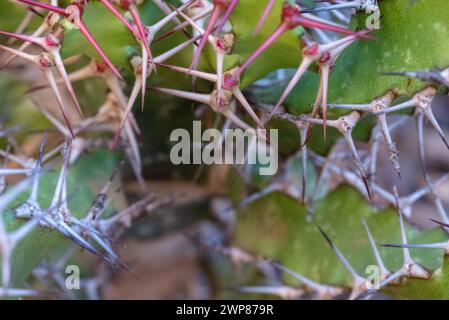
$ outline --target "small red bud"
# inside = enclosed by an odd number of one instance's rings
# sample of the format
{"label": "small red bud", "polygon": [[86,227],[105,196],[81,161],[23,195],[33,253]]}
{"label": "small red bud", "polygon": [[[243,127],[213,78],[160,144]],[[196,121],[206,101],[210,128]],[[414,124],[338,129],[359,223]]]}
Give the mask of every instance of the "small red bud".
{"label": "small red bud", "polygon": [[60,42],[58,38],[54,35],[53,34],[49,34],[49,35],[45,37],[45,42],[47,46],[56,48],[60,46]]}

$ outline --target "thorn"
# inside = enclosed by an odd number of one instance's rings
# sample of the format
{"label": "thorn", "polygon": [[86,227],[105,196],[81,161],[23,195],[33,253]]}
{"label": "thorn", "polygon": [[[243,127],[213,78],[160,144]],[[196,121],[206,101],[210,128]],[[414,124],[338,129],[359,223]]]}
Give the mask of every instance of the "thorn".
{"label": "thorn", "polygon": [[322,110],[323,124],[323,135],[325,141],[327,136],[326,132],[327,112],[326,106],[327,102],[328,86],[329,75],[331,66],[330,65],[325,63],[325,64],[320,65],[321,96],[322,106],[323,106]]}
{"label": "thorn", "polygon": [[7,137],[10,135],[20,131],[23,130],[24,126],[20,125],[21,126],[15,126],[10,128],[4,129],[0,131],[0,138]]}
{"label": "thorn", "polygon": [[243,199],[237,204],[229,207],[225,209],[225,212],[229,212],[230,210],[234,210],[245,207],[254,202],[262,198],[271,193],[282,190],[281,186],[278,184],[273,184],[266,187],[262,190],[258,192],[252,194],[248,196]]}
{"label": "thorn", "polygon": [[173,48],[154,58],[154,63],[159,65],[160,64],[181,51],[182,50],[187,47],[191,44],[198,40],[200,36],[197,36],[186,41]]}
{"label": "thorn", "polygon": [[331,240],[328,236],[320,226],[317,226],[318,229],[322,235],[325,239],[328,244],[331,248],[333,250],[335,249],[334,246],[333,242]]}
{"label": "thorn", "polygon": [[[40,106],[36,100],[32,98],[30,98],[34,104],[37,109],[56,127],[56,129],[60,131],[65,138],[70,137],[71,135],[70,131],[66,128],[66,126],[57,119],[45,108]],[[79,130],[76,130],[77,134]]]}
{"label": "thorn", "polygon": [[113,228],[121,227],[130,228],[133,220],[137,218],[143,213],[150,213],[159,208],[165,205],[172,203],[174,197],[155,197],[152,193],[150,195],[139,201],[133,204],[129,207],[110,217],[106,219],[98,220],[99,229],[105,234],[110,234],[113,230]]}
{"label": "thorn", "polygon": [[449,87],[449,67],[444,69],[436,69],[434,70],[430,69],[419,71],[415,71],[393,72],[385,72],[381,74],[389,76],[401,76],[406,77],[415,78],[422,81],[429,82],[433,82],[440,83],[444,85]]}
{"label": "thorn", "polygon": [[[169,31],[161,36],[155,39],[154,42],[158,42],[168,37],[176,32],[180,30],[182,30],[186,33],[185,28],[192,24],[187,20],[179,24],[173,29]],[[205,17],[211,13],[213,9],[212,5],[211,7],[205,9],[204,11],[197,15],[189,19],[193,21],[197,21],[204,18]],[[188,33],[187,35],[190,40],[191,37]],[[194,38],[199,38],[202,36],[200,35]]]}
{"label": "thorn", "polygon": [[173,89],[157,87],[153,87],[149,89],[151,90],[163,93],[177,97],[195,101],[196,102],[208,105],[210,105],[211,101],[211,94],[203,94],[195,93]]}
{"label": "thorn", "polygon": [[[15,243],[10,239],[10,235],[7,234],[4,222],[4,218],[3,215],[0,215],[0,246],[1,248],[0,253],[2,262],[1,263],[2,285],[5,289],[9,287],[12,268],[11,267],[11,262],[12,250],[14,249]],[[30,182],[30,178],[23,179],[23,180],[7,191],[0,196],[0,212],[4,212],[4,211],[9,205],[13,201],[23,192],[28,188]]]}
{"label": "thorn", "polygon": [[140,38],[143,44],[143,46],[151,62],[153,60],[152,55],[152,53],[150,49],[148,40],[146,27],[143,24],[136,6],[135,1],[136,0],[128,0],[127,10],[128,10],[133,18],[134,21],[137,26],[139,32]]}
{"label": "thorn", "polygon": [[404,220],[404,216],[402,210],[402,208],[400,204],[398,191],[396,186],[394,186],[393,191],[396,203],[396,208],[399,218],[400,227],[403,249],[403,257],[404,263],[402,269],[402,273],[407,276],[417,278],[428,278],[432,275],[428,271],[414,261],[411,256],[408,246]]}
{"label": "thorn", "polygon": [[268,0],[267,6],[266,7],[260,19],[259,20],[255,30],[255,34],[258,34],[263,26],[270,13],[272,9],[274,4],[275,4],[275,0]]}
{"label": "thorn", "polygon": [[[53,62],[59,71],[68,90],[71,96],[80,115],[83,116],[81,108],[75,93],[64,66],[62,59],[60,55],[60,47],[61,49],[60,41],[55,34],[49,34],[44,37],[30,36],[13,33],[10,32],[0,31],[0,35],[11,37],[25,41],[28,43],[33,43],[38,45],[45,50],[51,55]],[[22,52],[20,49],[18,51]],[[18,55],[13,55],[14,57]]]}
{"label": "thorn", "polygon": [[[342,117],[344,118],[342,122],[343,126],[343,130],[348,130],[346,131],[341,131],[345,139],[351,150],[353,157],[354,162],[357,168],[365,186],[368,196],[371,201],[372,197],[372,196],[370,188],[368,183],[366,174],[365,169],[361,161],[353,140],[352,135],[352,130],[353,126],[350,125],[352,124],[346,123],[346,118]],[[347,129],[350,128],[349,130]]]}
{"label": "thorn", "polygon": [[[171,4],[166,7],[167,10],[163,10],[166,14],[166,15],[163,19],[149,27],[148,26],[149,31],[149,35],[150,39],[154,39],[155,35],[159,31],[166,25],[171,21],[175,21],[175,23],[179,26],[181,23],[177,17],[178,14],[189,7],[190,5],[194,3],[195,0],[190,0],[178,8],[174,7],[175,8],[173,11],[169,8]],[[192,37],[184,30],[183,30],[186,36],[190,39]],[[186,26],[190,25],[187,21]]]}
{"label": "thorn", "polygon": [[372,235],[369,227],[365,219],[362,219],[362,223],[364,227],[371,245],[376,261],[377,265],[378,266],[380,270],[381,280],[385,280],[391,274],[386,268],[379,251]]}
{"label": "thorn", "polygon": [[[449,143],[446,138],[444,133],[433,113],[431,108],[433,99],[437,91],[434,87],[427,87],[414,95],[412,99],[404,103],[410,106],[416,106],[415,113],[420,112],[424,113],[427,118],[431,123],[434,128],[443,141],[446,147],[449,149]],[[387,111],[395,108],[395,107],[387,109]],[[396,106],[396,110],[397,108],[400,106]]]}
{"label": "thorn", "polygon": [[77,110],[81,117],[84,117],[80,104],[78,100],[74,89],[68,75],[63,63],[62,59],[59,53],[59,48],[58,51],[56,51],[52,54],[54,59],[55,64],[59,71],[62,77],[68,91],[72,99],[75,104]]}
{"label": "thorn", "polygon": [[65,107],[65,105],[62,99],[62,97],[59,91],[56,81],[52,72],[49,68],[48,70],[44,70],[44,74],[45,74],[50,85],[54,93],[60,107],[61,113],[73,139],[75,139],[75,135]]}
{"label": "thorn", "polygon": [[437,195],[435,191],[435,187],[427,173],[425,159],[424,133],[424,122],[423,124],[424,117],[424,113],[419,112],[416,117],[418,137],[418,144],[419,154],[422,171],[428,187],[428,192],[430,195],[434,205],[436,207],[437,211],[445,223],[449,223],[449,219],[441,200]]}
{"label": "thorn", "polygon": [[[231,0],[226,2],[230,2],[220,21],[216,30],[216,33],[220,33],[221,31],[232,14],[234,12],[235,8],[239,2],[239,0]],[[274,0],[269,0],[272,1]]]}
{"label": "thorn", "polygon": [[[280,24],[278,28],[251,54],[243,64],[239,66],[235,74],[234,75],[234,79],[239,79],[242,74],[253,62],[255,60],[273,44],[284,32],[288,30],[286,25],[284,24]],[[226,81],[224,87],[226,90],[228,86],[227,87]]]}
{"label": "thorn", "polygon": [[34,172],[33,169],[18,169],[10,168],[6,168],[4,169],[0,169],[0,176],[16,175],[20,175],[27,174]]}
{"label": "thorn", "polygon": [[26,4],[37,7],[53,12],[57,13],[67,18],[69,22],[74,24],[91,44],[100,55],[115,75],[121,80],[123,80],[122,76],[117,69],[112,63],[102,49],[90,32],[84,23],[82,19],[82,9],[84,8],[85,2],[79,3],[77,2],[73,3],[64,9],[59,7],[37,2],[30,0],[15,0]]}
{"label": "thorn", "polygon": [[95,39],[85,25],[84,23],[80,18],[78,25],[77,25],[80,31],[91,44],[100,55],[105,62],[111,70],[117,77],[118,78],[123,81],[124,80],[122,76],[118,70],[114,65],[109,59]]}
{"label": "thorn", "polygon": [[[302,26],[308,28],[316,28],[328,31],[336,32],[348,35],[369,39],[372,37],[367,36],[365,32],[356,32],[331,24],[307,18],[301,16],[301,9],[287,2],[284,2],[281,18],[281,22],[276,30],[263,42],[259,48],[255,50],[251,56],[241,65],[238,67],[235,76],[238,80],[241,75],[253,62],[253,61],[269,48],[275,41],[287,31],[295,28],[298,26]],[[227,89],[226,84],[224,89]]]}
{"label": "thorn", "polygon": [[173,71],[196,77],[212,82],[217,82],[219,77],[215,74],[210,73],[201,71],[193,70],[186,68],[166,64],[158,63],[159,66],[166,68]]}
{"label": "thorn", "polygon": [[[31,36],[32,37],[38,37],[42,35],[43,33],[52,28],[55,24],[59,22],[60,18],[59,15],[52,12],[50,12],[46,17],[44,21],[38,28]],[[8,66],[16,57],[16,55],[12,55],[0,66],[0,70]],[[22,44],[18,50],[22,52],[26,49],[31,45],[31,42],[26,41],[26,42]],[[18,30],[14,33],[16,34],[20,34],[22,32]],[[16,39],[18,38],[10,38],[10,40]],[[8,41],[7,44],[10,42],[12,41]]]}
{"label": "thorn", "polygon": [[42,136],[41,142],[39,146],[39,151],[38,158],[36,162],[35,169],[37,172],[34,177],[33,180],[32,189],[29,200],[35,203],[37,203],[38,199],[38,195],[40,176],[38,171],[42,168],[43,162],[45,144],[46,144],[47,135],[44,131],[44,133]]}
{"label": "thorn", "polygon": [[[266,122],[268,122],[274,114],[276,114],[280,107],[285,101],[291,92],[313,62],[318,61],[320,68],[320,90],[323,109],[323,123],[324,135],[326,132],[326,107],[327,101],[328,81],[330,69],[335,62],[335,60],[339,54],[359,37],[366,34],[366,32],[360,32],[347,37],[346,37],[324,45],[319,44],[314,42],[303,49],[302,54],[302,60],[296,72],[281,96],[272,112],[270,114]],[[236,72],[238,75],[239,71]]]}
{"label": "thorn", "polygon": [[301,9],[302,14],[303,13],[315,13],[335,10],[348,9],[354,9],[358,11],[364,11],[368,9],[372,9],[373,7],[377,7],[376,1],[375,1],[354,0],[356,1],[349,1],[344,3],[340,3],[326,6],[316,7],[309,9]]}
{"label": "thorn", "polygon": [[[167,68],[171,70],[190,75],[212,82],[218,83],[219,76],[213,74],[189,69],[170,65],[162,64],[158,64],[161,66]],[[265,128],[262,122],[250,105],[239,88],[235,87],[230,90],[231,92],[244,108],[245,110],[260,128]],[[218,99],[219,94],[217,89],[216,94],[217,98],[214,104],[217,105],[221,104],[223,99],[223,95],[227,96],[226,93],[222,91],[221,98],[222,99]],[[224,100],[229,100],[225,96]],[[219,88],[218,84],[216,88]]]}
{"label": "thorn", "polygon": [[[234,43],[234,35],[231,33],[226,34],[219,38],[213,36],[209,34],[195,23],[192,19],[177,9],[175,10],[198,32],[201,36],[200,44],[195,52],[192,64],[189,70],[196,70],[197,68],[198,61],[195,62],[196,54],[200,54],[205,44],[205,41],[208,41],[214,49],[216,55],[217,83],[217,104],[218,104],[222,94],[223,68],[225,55],[229,54],[231,50]],[[195,87],[196,78],[193,75],[193,86]],[[213,18],[212,16],[210,20]]]}
{"label": "thorn", "polygon": [[61,152],[63,156],[63,163],[57,182],[55,189],[53,198],[50,207],[53,208],[60,208],[61,205],[66,206],[67,199],[63,198],[63,193],[65,188],[67,171],[68,161],[70,153],[71,145],[70,143],[65,143],[62,148]]}
{"label": "thorn", "polygon": [[[28,9],[24,17],[14,32],[17,33],[23,33],[29,25],[33,18],[34,18],[35,14],[33,11],[29,10]],[[15,41],[15,39],[10,39],[5,43],[8,45],[12,45]]]}
{"label": "thorn", "polygon": [[[114,266],[116,266],[116,263],[108,257],[102,253],[94,247],[88,242],[82,238],[79,234],[72,230],[72,228],[62,221],[58,221],[56,224],[56,222],[52,222],[51,226],[52,226],[64,235],[69,238],[77,244],[83,248],[87,250],[93,254],[98,256],[102,258]],[[48,223],[52,220],[46,219],[46,222]]]}
{"label": "thorn", "polygon": [[121,121],[113,139],[113,148],[117,147],[121,134],[125,125],[129,119],[129,115],[136,100],[140,89],[146,92],[146,86],[143,85],[143,81],[147,78],[144,75],[145,70],[148,74],[148,72],[144,67],[146,59],[144,58],[136,57],[131,60],[131,64],[133,65],[135,77],[135,82],[125,110],[121,118]]}
{"label": "thorn", "polygon": [[4,288],[0,287],[0,297],[5,298],[26,297],[36,297],[41,295],[42,294],[38,291],[30,289],[24,289],[8,288]]}
{"label": "thorn", "polygon": [[369,289],[362,293],[354,299],[357,300],[366,300],[371,298],[373,294],[377,293],[380,289],[386,286],[391,283],[397,282],[398,279],[403,276],[402,270],[400,270],[392,274],[387,278],[382,281],[381,282],[377,287],[373,289]]}
{"label": "thorn", "polygon": [[[365,170],[361,162],[351,134],[353,129],[357,123],[360,117],[360,115],[356,110],[348,115],[340,117],[336,120],[332,120],[328,121],[328,125],[338,129],[345,139],[347,143],[350,148],[354,161],[365,186],[369,199],[372,199],[371,192],[368,183],[366,175]],[[298,121],[298,120],[303,121],[314,124],[322,124],[323,120],[303,116],[303,115],[298,116],[294,116],[289,114],[280,114],[276,117],[289,120]]]}
{"label": "thorn", "polygon": [[436,131],[437,133],[440,137],[448,150],[449,150],[449,143],[445,136],[445,135],[436,118],[433,113],[429,105],[424,111],[425,114],[428,120],[429,120]]}
{"label": "thorn", "polygon": [[135,34],[135,30],[134,28],[123,16],[109,1],[110,0],[99,0],[105,7],[121,21],[124,26],[125,26],[131,31],[134,36]]}
{"label": "thorn", "polygon": [[445,242],[443,243],[421,244],[382,244],[380,245],[384,247],[395,248],[407,248],[405,249],[414,248],[435,249],[446,249],[447,247],[447,243]]}
{"label": "thorn", "polygon": [[15,247],[19,242],[39,225],[39,219],[33,219],[24,224],[19,228],[9,234],[9,236],[10,240],[9,240],[13,247]]}
{"label": "thorn", "polygon": [[236,291],[243,293],[260,294],[264,294],[277,296],[282,299],[297,299],[301,297],[305,293],[301,290],[285,286],[247,286],[245,287],[241,287],[236,289]]}
{"label": "thorn", "polygon": [[428,219],[435,223],[440,225],[441,226],[446,227],[444,228],[449,228],[449,224],[447,223],[442,222],[434,219],[432,218],[430,218]]}
{"label": "thorn", "polygon": [[54,65],[54,61],[48,53],[44,52],[39,55],[32,55],[15,50],[5,46],[0,45],[0,49],[2,49],[17,55],[18,56],[29,61],[33,62],[38,68],[42,70],[46,77],[54,93],[57,100],[63,117],[66,123],[73,138],[75,137],[70,121],[68,117],[62,97],[57,86],[57,84],[51,69]]}
{"label": "thorn", "polygon": [[42,3],[30,0],[16,0],[16,1],[35,7],[41,8],[45,10],[57,13],[63,16],[66,16],[66,11],[62,8],[48,4],[44,3]]}
{"label": "thorn", "polygon": [[239,127],[245,130],[252,128],[244,122],[235,115],[229,108],[232,103],[232,93],[228,91],[223,92],[226,93],[218,106],[216,103],[216,90],[210,94],[202,94],[172,89],[157,87],[152,87],[151,90],[194,101],[210,106],[213,111],[223,114],[226,117]]}
{"label": "thorn", "polygon": [[286,273],[298,280],[302,282],[308,289],[316,292],[321,299],[332,299],[340,295],[343,291],[341,288],[319,284],[300,274],[286,267],[285,267],[278,263],[273,263],[273,266]]}
{"label": "thorn", "polygon": [[259,128],[265,128],[264,124],[257,115],[248,102],[241,91],[238,87],[235,88],[231,90],[231,91],[235,97],[240,103],[252,119],[256,123]]}
{"label": "thorn", "polygon": [[276,105],[270,114],[265,122],[266,123],[275,115],[288,96],[305,73],[310,65],[312,64],[316,57],[312,57],[307,55],[303,55],[303,58],[297,70],[279,99]]}
{"label": "thorn", "polygon": [[204,47],[206,43],[209,39],[209,37],[217,22],[223,10],[223,5],[221,5],[217,4],[221,1],[214,0],[214,8],[210,16],[209,21],[207,25],[203,35],[202,36],[199,44],[195,51],[190,68],[191,69],[196,70],[198,66],[200,57]]}
{"label": "thorn", "polygon": [[107,197],[107,194],[113,182],[118,174],[120,170],[120,168],[123,164],[123,162],[122,161],[119,168],[115,169],[110,176],[106,183],[102,189],[97,195],[92,203],[92,204],[84,220],[89,221],[98,219],[101,212],[105,209],[105,205]]}

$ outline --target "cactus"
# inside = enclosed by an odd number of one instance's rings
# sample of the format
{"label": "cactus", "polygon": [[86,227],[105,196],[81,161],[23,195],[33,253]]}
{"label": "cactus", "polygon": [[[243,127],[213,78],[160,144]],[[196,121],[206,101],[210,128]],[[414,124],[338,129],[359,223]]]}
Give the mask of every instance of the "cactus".
{"label": "cactus", "polygon": [[[3,122],[0,127],[0,213],[0,298],[56,295],[65,298],[97,298],[113,272],[134,273],[131,262],[123,261],[117,251],[118,239],[140,222],[139,218],[174,201],[147,188],[145,159],[162,150],[168,154],[166,130],[186,126],[193,118],[215,119],[215,126],[248,129],[267,141],[267,137],[254,129],[278,129],[281,164],[276,176],[261,176],[256,173],[257,164],[236,165],[227,173],[229,207],[218,209],[218,216],[237,215],[231,242],[217,244],[194,238],[208,251],[223,256],[232,264],[231,276],[216,266],[218,280],[226,288],[232,276],[237,284],[230,291],[223,288],[221,297],[260,297],[338,299],[370,299],[380,293],[398,299],[448,299],[449,217],[437,189],[447,181],[448,174],[435,177],[428,173],[424,119],[440,138],[441,148],[449,148],[442,124],[434,110],[439,101],[446,101],[449,85],[449,3],[445,0],[355,0],[324,3],[320,1],[200,0],[12,0],[0,5],[0,84]],[[417,150],[422,187],[415,190],[403,187],[404,167],[409,157],[396,141],[397,133],[412,117],[416,122]],[[82,294],[70,292],[60,281],[65,266],[79,254],[81,248],[102,267],[93,272],[86,270]],[[436,210],[431,229],[425,230],[413,226],[413,208],[426,197]],[[131,204],[126,203],[122,158],[140,188],[141,199]],[[42,76],[37,84],[18,75],[19,66]],[[391,168],[388,185],[378,179],[380,169]],[[193,113],[188,102],[210,108]],[[155,145],[150,151],[140,147],[145,139]],[[379,29],[368,24],[380,14]],[[36,98],[45,90],[50,93],[50,100]],[[32,152],[24,153],[23,146],[34,145]],[[160,118],[168,124],[166,129],[157,123]],[[166,117],[172,108],[178,115]],[[239,277],[242,265],[247,272]]]}

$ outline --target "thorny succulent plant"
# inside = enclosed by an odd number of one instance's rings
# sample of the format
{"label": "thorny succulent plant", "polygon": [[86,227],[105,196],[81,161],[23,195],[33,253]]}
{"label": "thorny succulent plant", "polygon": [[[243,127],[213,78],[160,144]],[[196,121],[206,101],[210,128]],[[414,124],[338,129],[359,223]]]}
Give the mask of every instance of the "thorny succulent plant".
{"label": "thorny succulent plant", "polygon": [[[0,130],[2,166],[0,170],[0,297],[53,296],[77,298],[64,284],[63,269],[80,248],[102,259],[99,268],[81,281],[86,297],[97,299],[101,288],[119,268],[133,273],[132,264],[122,260],[116,252],[119,237],[142,213],[149,213],[173,200],[148,189],[143,172],[144,164],[139,143],[162,134],[155,128],[145,129],[144,106],[164,115],[168,95],[211,107],[191,116],[217,119],[214,124],[226,128],[279,128],[282,165],[276,177],[255,177],[251,166],[237,166],[230,174],[229,196],[235,204],[217,210],[216,215],[237,214],[232,245],[217,244],[198,238],[200,246],[227,257],[237,270],[250,269],[231,292],[275,296],[287,299],[309,297],[324,299],[369,299],[379,292],[397,298],[448,298],[449,217],[437,188],[447,182],[448,174],[433,178],[428,171],[425,145],[425,118],[442,140],[442,146],[449,148],[443,127],[434,111],[440,100],[445,104],[449,85],[449,3],[445,0],[357,0],[351,1],[209,0],[174,1],[162,0],[13,0],[0,5],[0,66],[7,79],[13,79],[18,64],[37,67],[45,75],[46,83],[34,83],[25,96],[37,112],[32,114],[57,130],[50,144],[44,132],[34,158],[22,152],[23,125],[35,122],[3,122]],[[403,195],[401,167],[408,159],[394,139],[394,132],[404,127],[410,118],[415,118],[420,163],[423,187]],[[141,188],[143,198],[128,207],[116,203],[122,194],[116,187],[120,167],[116,153],[94,150],[101,146],[122,150]],[[421,230],[412,226],[414,205],[422,198],[429,198],[435,209],[434,230]],[[390,185],[383,186],[378,168],[385,159],[398,174],[389,177]],[[49,87],[56,100],[41,101],[36,95]],[[373,287],[366,278],[371,267],[378,271],[378,280]],[[373,17],[381,17],[378,28],[370,28]],[[92,180],[99,191],[92,202]],[[140,94],[141,110],[132,111]],[[59,152],[63,161],[57,173],[50,172],[57,169]],[[46,288],[33,286],[32,278]],[[284,69],[295,69],[290,78]],[[381,158],[384,145],[389,156]],[[34,134],[42,128],[28,127]]]}

